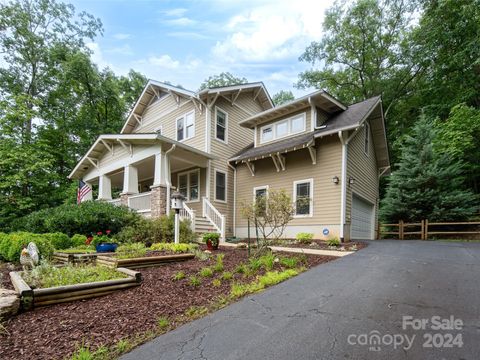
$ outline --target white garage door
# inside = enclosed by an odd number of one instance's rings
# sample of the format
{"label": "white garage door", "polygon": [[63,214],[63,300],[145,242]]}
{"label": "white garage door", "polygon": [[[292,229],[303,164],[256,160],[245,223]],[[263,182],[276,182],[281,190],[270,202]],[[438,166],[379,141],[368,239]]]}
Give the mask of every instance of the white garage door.
{"label": "white garage door", "polygon": [[351,239],[373,239],[374,206],[370,203],[354,195],[352,199],[351,222]]}

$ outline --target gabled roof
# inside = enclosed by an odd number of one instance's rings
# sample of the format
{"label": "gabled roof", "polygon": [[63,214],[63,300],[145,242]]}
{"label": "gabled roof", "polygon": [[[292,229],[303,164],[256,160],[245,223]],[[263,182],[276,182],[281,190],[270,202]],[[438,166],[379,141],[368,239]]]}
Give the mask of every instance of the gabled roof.
{"label": "gabled roof", "polygon": [[163,94],[172,94],[177,97],[181,97],[198,101],[208,103],[210,97],[216,98],[220,95],[226,96],[230,95],[234,98],[244,91],[254,91],[254,99],[258,99],[264,110],[270,109],[274,106],[271,98],[263,82],[257,82],[237,85],[209,88],[196,92],[175,86],[162,82],[150,79],[133,107],[120,133],[130,133],[135,127],[137,123],[136,117],[140,118],[145,110],[151,102],[154,96],[159,96]]}
{"label": "gabled roof", "polygon": [[312,144],[315,138],[323,137],[329,135],[342,131],[354,130],[362,125],[369,117],[377,158],[377,164],[379,168],[390,166],[389,160],[381,99],[380,95],[351,105],[349,105],[345,110],[335,114],[331,117],[319,128],[314,131],[291,137],[262,146],[253,147],[253,143],[233,156],[230,160],[236,162],[261,158],[278,153],[282,153],[307,147]]}
{"label": "gabled roof", "polygon": [[209,159],[215,159],[216,157],[212,155],[180,142],[155,133],[138,133],[134,134],[112,134],[100,135],[84,156],[80,160],[72,171],[68,176],[68,178],[80,178],[89,169],[93,166],[92,162],[99,160],[112,144],[112,142],[116,142],[117,144],[124,143],[134,145],[145,144],[164,143],[173,144],[177,147],[205,157]]}
{"label": "gabled roof", "polygon": [[343,104],[325,91],[324,90],[320,90],[304,96],[287,103],[281,105],[254,115],[240,122],[239,124],[244,127],[253,128],[259,124],[296,111],[311,105],[314,105],[320,108],[329,114],[332,114],[347,109],[347,106]]}

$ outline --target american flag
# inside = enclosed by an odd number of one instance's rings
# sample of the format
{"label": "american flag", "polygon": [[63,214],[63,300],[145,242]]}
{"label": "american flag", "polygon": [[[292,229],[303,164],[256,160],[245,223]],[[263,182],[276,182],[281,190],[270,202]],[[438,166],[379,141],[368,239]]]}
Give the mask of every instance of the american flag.
{"label": "american flag", "polygon": [[79,180],[79,182],[77,192],[77,204],[80,204],[85,196],[92,190],[83,180]]}

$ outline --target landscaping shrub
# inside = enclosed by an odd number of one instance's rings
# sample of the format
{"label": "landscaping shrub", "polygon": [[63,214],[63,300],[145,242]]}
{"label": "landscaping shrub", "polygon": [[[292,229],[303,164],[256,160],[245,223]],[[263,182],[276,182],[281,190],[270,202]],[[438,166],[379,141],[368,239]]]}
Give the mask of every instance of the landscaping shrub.
{"label": "landscaping shrub", "polygon": [[212,284],[214,287],[218,287],[221,286],[221,280],[219,279],[214,279],[213,281],[212,279]]}
{"label": "landscaping shrub", "polygon": [[0,257],[9,262],[19,262],[21,250],[29,244],[27,243],[33,242],[37,245],[42,259],[49,259],[52,255],[54,251],[54,248],[48,236],[52,234],[34,234],[26,232],[16,232],[8,234],[0,234]]}
{"label": "landscaping shrub", "polygon": [[228,280],[232,279],[233,275],[231,272],[226,271],[224,272],[223,273],[221,277],[224,280]]}
{"label": "landscaping shrub", "polygon": [[110,229],[113,233],[117,233],[124,227],[132,224],[141,217],[124,206],[116,206],[106,202],[98,201],[87,201],[80,204],[66,204],[53,208],[46,209],[34,212],[16,221],[12,226],[12,231],[19,230],[27,230],[36,233],[48,233],[61,232],[71,236],[75,234],[90,234],[96,231]]}
{"label": "landscaping shrub", "polygon": [[190,252],[197,248],[199,246],[196,244],[188,244],[180,243],[182,244],[168,243],[156,243],[151,245],[150,250],[155,251],[170,251],[176,253],[185,253]]}
{"label": "landscaping shrub", "polygon": [[288,268],[294,268],[296,267],[298,263],[298,259],[293,257],[291,258],[286,257],[282,257],[281,259],[280,257],[280,264],[285,267]]}
{"label": "landscaping shrub", "polygon": [[314,233],[309,233],[301,232],[296,235],[296,240],[301,243],[308,244],[309,244],[312,242]]}
{"label": "landscaping shrub", "polygon": [[214,271],[217,272],[222,272],[224,270],[224,266],[223,261],[225,255],[223,254],[218,254],[216,258],[216,263],[214,267]]}
{"label": "landscaping shrub", "polygon": [[[175,213],[171,212],[169,216],[163,216],[154,221],[159,222],[160,231],[162,238],[163,242],[174,242],[174,225]],[[191,228],[190,221],[186,220],[180,222],[180,243],[187,243],[195,241],[195,234]]]}
{"label": "landscaping shrub", "polygon": [[189,280],[189,284],[192,286],[197,287],[195,286],[200,286],[201,284],[201,280],[197,277],[193,275],[191,276],[190,276]]}
{"label": "landscaping shrub", "polygon": [[142,243],[134,243],[130,244],[126,244],[118,246],[116,250],[116,257],[119,259],[125,259],[143,257],[146,255],[147,250],[144,244]]}
{"label": "landscaping shrub", "polygon": [[334,237],[327,240],[327,245],[329,246],[336,247],[340,246],[340,242],[338,238],[336,237]]}
{"label": "landscaping shrub", "polygon": [[51,233],[43,234],[47,240],[49,240],[52,245],[53,245],[54,249],[59,250],[66,249],[72,247],[72,241],[69,237],[68,235],[58,232],[54,233]]}
{"label": "landscaping shrub", "polygon": [[199,271],[200,276],[205,277],[212,277],[213,275],[213,270],[211,268],[207,267],[203,268]]}
{"label": "landscaping shrub", "polygon": [[179,271],[173,276],[173,280],[176,281],[178,281],[184,279],[186,275],[185,272],[181,271]]}
{"label": "landscaping shrub", "polygon": [[85,235],[76,234],[72,236],[71,241],[71,247],[80,247],[86,245],[86,239],[87,239]]}

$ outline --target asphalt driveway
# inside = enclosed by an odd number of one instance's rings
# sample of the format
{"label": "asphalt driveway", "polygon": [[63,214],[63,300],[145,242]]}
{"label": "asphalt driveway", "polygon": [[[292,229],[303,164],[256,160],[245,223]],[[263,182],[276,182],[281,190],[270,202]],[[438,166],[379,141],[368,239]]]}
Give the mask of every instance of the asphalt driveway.
{"label": "asphalt driveway", "polygon": [[[250,296],[222,310],[163,335],[125,355],[123,360],[165,359],[354,359],[478,359],[480,355],[480,243],[458,243],[414,241],[376,241],[357,253],[320,266],[256,295]],[[448,329],[437,328],[441,325],[451,327]]]}

